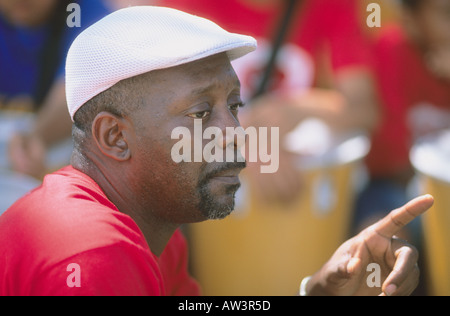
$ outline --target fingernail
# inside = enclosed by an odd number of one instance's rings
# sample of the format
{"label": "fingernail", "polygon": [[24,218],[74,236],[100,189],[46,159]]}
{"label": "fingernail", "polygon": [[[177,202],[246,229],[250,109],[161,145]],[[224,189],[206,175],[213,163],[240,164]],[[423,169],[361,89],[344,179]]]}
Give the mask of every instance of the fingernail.
{"label": "fingernail", "polygon": [[388,296],[390,296],[397,290],[397,286],[393,284],[389,284],[391,285],[388,285],[385,289],[384,293]]}

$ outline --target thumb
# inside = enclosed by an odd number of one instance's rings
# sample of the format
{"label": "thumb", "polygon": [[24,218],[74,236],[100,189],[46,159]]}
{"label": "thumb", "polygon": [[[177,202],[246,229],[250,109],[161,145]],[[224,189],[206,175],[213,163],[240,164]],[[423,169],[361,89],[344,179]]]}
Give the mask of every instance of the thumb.
{"label": "thumb", "polygon": [[352,280],[358,277],[362,269],[362,264],[361,259],[353,257],[349,258],[339,264],[335,265],[330,274],[329,275],[329,281],[337,286],[343,286]]}
{"label": "thumb", "polygon": [[329,290],[332,295],[352,295],[360,282],[361,276],[362,266],[362,262],[360,258],[350,257],[343,261],[339,264],[333,266],[326,278],[327,282],[327,286]]}
{"label": "thumb", "polygon": [[356,275],[359,275],[362,269],[362,262],[360,258],[357,258],[353,257],[349,259],[346,269],[347,269],[347,272],[350,278]]}

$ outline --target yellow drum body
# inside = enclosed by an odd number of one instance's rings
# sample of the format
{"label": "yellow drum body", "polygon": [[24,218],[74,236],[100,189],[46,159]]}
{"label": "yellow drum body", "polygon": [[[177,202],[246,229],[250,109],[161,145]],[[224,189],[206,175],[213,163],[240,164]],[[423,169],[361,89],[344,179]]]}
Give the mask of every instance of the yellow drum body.
{"label": "yellow drum body", "polygon": [[432,194],[435,198],[435,203],[432,209],[427,212],[423,218],[423,227],[425,239],[424,244],[428,281],[428,287],[430,295],[450,295],[450,183],[446,183],[430,177],[424,176],[424,186],[425,192]]}
{"label": "yellow drum body", "polygon": [[430,295],[450,295],[450,129],[437,134],[428,136],[422,139],[415,145],[411,151],[411,160],[414,166],[420,175],[423,193],[428,193],[434,196],[435,202],[432,208],[422,218],[424,238],[424,253],[426,264],[426,269],[427,285]]}

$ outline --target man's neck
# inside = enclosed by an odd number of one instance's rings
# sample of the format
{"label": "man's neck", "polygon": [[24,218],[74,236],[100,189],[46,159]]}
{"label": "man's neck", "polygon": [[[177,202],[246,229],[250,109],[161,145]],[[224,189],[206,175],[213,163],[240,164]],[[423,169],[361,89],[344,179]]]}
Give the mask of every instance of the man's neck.
{"label": "man's neck", "polygon": [[118,173],[112,174],[107,172],[108,168],[101,169],[95,164],[91,162],[87,163],[83,156],[83,160],[78,159],[74,155],[72,158],[72,166],[76,169],[86,174],[96,182],[110,201],[116,206],[119,211],[131,217],[137,225],[143,234],[152,253],[158,257],[160,256],[172,236],[180,225],[166,222],[155,217],[151,211],[139,204],[139,199],[135,198],[135,195],[123,175]]}

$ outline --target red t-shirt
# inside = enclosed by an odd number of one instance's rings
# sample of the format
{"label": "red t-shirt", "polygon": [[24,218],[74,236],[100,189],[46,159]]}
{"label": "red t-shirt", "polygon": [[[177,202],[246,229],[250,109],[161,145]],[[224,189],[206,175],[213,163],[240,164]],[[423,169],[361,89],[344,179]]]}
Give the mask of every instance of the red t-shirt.
{"label": "red t-shirt", "polygon": [[175,233],[159,258],[152,254],[144,237],[137,225],[129,216],[121,212],[110,202],[97,184],[85,174],[69,166],[55,173],[46,176],[41,186],[22,198],[0,217],[0,295],[28,296],[55,295],[97,295],[101,296],[120,295],[132,296],[161,295],[199,295],[199,286],[187,273],[187,247],[185,239],[179,231]]}
{"label": "red t-shirt", "polygon": [[[366,37],[361,27],[362,19],[360,4],[358,0],[305,0],[298,7],[292,21],[285,43],[280,50],[275,70],[273,74],[274,79],[273,90],[284,91],[293,89],[300,90],[309,88],[315,84],[319,67],[328,66],[327,71],[333,72],[345,67],[354,66],[366,66],[370,61],[370,53]],[[281,17],[284,12],[283,1],[279,1],[259,6],[250,4],[251,1],[237,0],[158,0],[156,4],[175,8],[210,19],[228,31],[254,36],[258,42],[258,47],[256,51],[241,58],[232,63],[241,81],[243,98],[249,97],[256,89],[260,77],[266,64],[272,48],[272,43]]]}
{"label": "red t-shirt", "polygon": [[[374,53],[375,63],[374,72],[376,76],[382,111],[382,122],[373,136],[371,152],[367,158],[367,163],[372,175],[377,176],[388,176],[398,171],[404,170],[410,166],[409,159],[409,153],[414,140],[414,133],[420,138],[420,132],[415,132],[415,129],[422,128],[410,120],[410,114],[420,106],[428,105],[437,109],[443,113],[450,113],[450,83],[436,78],[426,67],[424,60],[417,47],[408,40],[404,32],[400,27],[393,25],[385,28],[374,46]],[[447,126],[450,127],[450,120],[447,118]]]}

